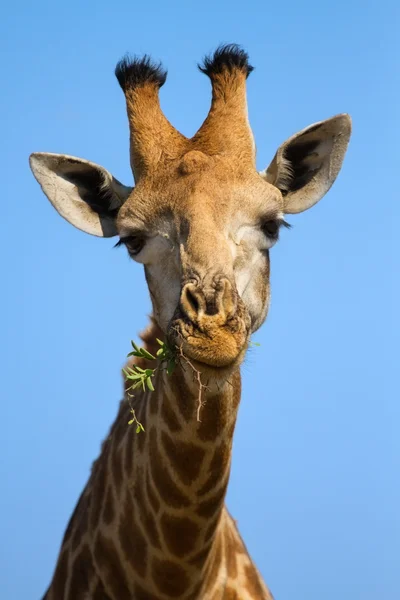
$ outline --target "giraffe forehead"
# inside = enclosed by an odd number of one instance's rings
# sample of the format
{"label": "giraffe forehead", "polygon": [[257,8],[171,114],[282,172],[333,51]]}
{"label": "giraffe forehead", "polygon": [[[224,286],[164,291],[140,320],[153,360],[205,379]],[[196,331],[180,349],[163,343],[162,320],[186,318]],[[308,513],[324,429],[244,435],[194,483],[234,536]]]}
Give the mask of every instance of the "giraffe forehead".
{"label": "giraffe forehead", "polygon": [[141,181],[121,210],[118,217],[119,228],[150,228],[155,230],[175,227],[179,231],[181,222],[202,228],[201,223],[219,227],[236,223],[241,219],[250,222],[257,220],[260,214],[280,209],[282,204],[279,191],[270,184],[263,181],[256,172],[244,172],[217,156],[208,156],[198,150],[192,150],[186,154],[166,171],[160,172],[158,176],[146,181]]}

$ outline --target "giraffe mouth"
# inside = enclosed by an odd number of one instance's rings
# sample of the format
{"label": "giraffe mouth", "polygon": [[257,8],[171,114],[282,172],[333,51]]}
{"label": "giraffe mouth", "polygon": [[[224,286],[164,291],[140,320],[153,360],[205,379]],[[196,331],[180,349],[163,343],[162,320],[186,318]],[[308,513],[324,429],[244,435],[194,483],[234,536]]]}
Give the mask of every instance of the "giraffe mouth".
{"label": "giraffe mouth", "polygon": [[242,315],[238,314],[223,325],[219,324],[217,318],[209,317],[196,324],[182,317],[175,318],[170,325],[168,335],[171,341],[179,350],[183,359],[187,359],[213,369],[224,369],[238,366],[243,360],[248,344],[250,333],[250,320],[246,313]]}

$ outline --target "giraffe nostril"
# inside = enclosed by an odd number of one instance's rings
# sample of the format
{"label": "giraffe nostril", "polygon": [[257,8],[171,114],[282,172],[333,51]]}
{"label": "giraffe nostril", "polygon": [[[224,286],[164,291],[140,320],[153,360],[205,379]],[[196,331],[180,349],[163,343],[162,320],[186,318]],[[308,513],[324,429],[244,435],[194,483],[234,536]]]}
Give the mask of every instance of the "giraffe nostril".
{"label": "giraffe nostril", "polygon": [[192,292],[190,288],[189,287],[186,291],[186,299],[187,301],[190,305],[193,311],[197,314],[200,310],[200,306],[195,294]]}
{"label": "giraffe nostril", "polygon": [[201,290],[199,290],[195,284],[190,283],[185,285],[182,291],[181,295],[180,306],[183,313],[194,323],[198,323],[199,314],[204,311],[205,305],[205,300],[203,297]]}
{"label": "giraffe nostril", "polygon": [[196,325],[204,318],[218,317],[222,323],[221,319],[225,321],[229,319],[234,314],[236,307],[235,295],[232,286],[228,280],[224,278],[205,288],[196,283],[189,283],[184,286],[181,294],[180,307],[184,315]]}

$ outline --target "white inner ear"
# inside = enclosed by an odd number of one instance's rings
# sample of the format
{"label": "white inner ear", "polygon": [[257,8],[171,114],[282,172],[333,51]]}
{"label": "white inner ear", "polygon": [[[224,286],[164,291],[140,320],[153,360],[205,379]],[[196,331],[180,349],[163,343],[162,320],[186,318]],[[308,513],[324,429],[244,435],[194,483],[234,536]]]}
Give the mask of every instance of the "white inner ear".
{"label": "white inner ear", "polygon": [[328,139],[320,142],[313,152],[309,154],[303,159],[302,164],[307,165],[311,170],[315,170],[320,168],[323,162],[328,156],[331,153],[333,144],[332,140]]}
{"label": "white inner ear", "polygon": [[88,161],[71,156],[46,153],[33,153],[30,158],[30,165],[34,175],[50,202],[62,217],[79,229],[89,234],[101,237],[111,237],[117,234],[114,219],[110,216],[99,214],[82,198],[82,194],[91,190],[84,184],[79,187],[79,172],[83,175],[97,174],[103,180],[98,188],[100,192],[109,191],[110,195],[109,207],[111,210],[119,208],[129,195],[132,189],[121,184],[104,168]]}
{"label": "white inner ear", "polygon": [[[351,134],[351,120],[348,114],[342,114],[314,124],[304,129],[290,138],[280,147],[268,168],[259,174],[267,181],[280,189],[284,196],[285,208],[285,213],[292,214],[301,212],[317,203],[327,192],[335,180],[340,170]],[[311,146],[307,152],[307,144]]]}

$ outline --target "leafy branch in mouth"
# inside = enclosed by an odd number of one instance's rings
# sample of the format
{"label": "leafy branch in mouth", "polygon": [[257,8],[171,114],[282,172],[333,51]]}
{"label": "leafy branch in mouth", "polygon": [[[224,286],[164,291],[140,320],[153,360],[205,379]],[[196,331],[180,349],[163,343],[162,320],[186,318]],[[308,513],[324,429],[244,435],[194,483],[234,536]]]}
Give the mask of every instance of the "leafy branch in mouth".
{"label": "leafy branch in mouth", "polygon": [[130,425],[136,423],[136,433],[144,432],[145,430],[142,424],[138,420],[135,411],[132,406],[131,399],[134,395],[129,393],[130,390],[134,390],[140,388],[144,391],[147,389],[152,392],[154,391],[153,379],[157,371],[160,367],[164,367],[168,375],[172,374],[176,365],[176,352],[167,343],[155,338],[160,347],[155,356],[143,347],[138,347],[132,340],[131,343],[133,350],[126,356],[131,357],[132,356],[146,360],[152,361],[156,360],[160,363],[158,367],[144,369],[135,364],[130,367],[123,368],[123,372],[127,381],[132,382],[130,386],[127,390],[130,406],[130,410],[132,417],[128,423]]}
{"label": "leafy branch in mouth", "polygon": [[[128,423],[129,425],[136,424],[136,433],[144,432],[145,430],[142,424],[137,418],[135,411],[132,406],[131,399],[135,396],[129,391],[141,388],[145,392],[147,388],[151,392],[155,391],[153,380],[157,371],[161,367],[165,367],[167,375],[171,375],[176,367],[177,357],[177,348],[171,348],[167,343],[155,338],[160,347],[155,356],[146,349],[138,346],[132,340],[131,343],[133,350],[126,356],[131,357],[135,357],[150,361],[159,361],[159,365],[155,368],[143,368],[135,364],[130,367],[123,368],[123,372],[127,381],[132,382],[127,389],[131,418]],[[200,413],[201,409],[204,404],[203,393],[207,388],[201,381],[201,374],[183,353],[182,346],[179,349],[179,355],[194,372],[199,388],[197,412],[197,421],[200,422]]]}
{"label": "leafy branch in mouth", "polygon": [[[135,411],[132,406],[131,399],[135,396],[129,391],[141,388],[144,392],[147,389],[151,392],[155,391],[153,380],[157,371],[161,368],[165,368],[167,375],[172,375],[177,363],[177,352],[179,349],[179,356],[190,368],[194,373],[198,386],[197,422],[201,422],[200,415],[201,409],[204,405],[203,392],[209,388],[201,381],[201,373],[184,354],[182,346],[173,348],[166,343],[157,338],[155,339],[160,347],[155,356],[146,349],[142,347],[138,347],[132,340],[131,343],[133,350],[126,356],[131,357],[135,357],[150,361],[158,361],[159,365],[154,368],[143,368],[135,364],[130,367],[122,369],[127,381],[132,382],[127,389],[128,399],[130,407],[131,418],[128,423],[128,425],[136,424],[136,433],[144,432],[145,430],[142,424],[137,418]],[[256,346],[260,346],[260,343],[249,342],[249,345]]]}

